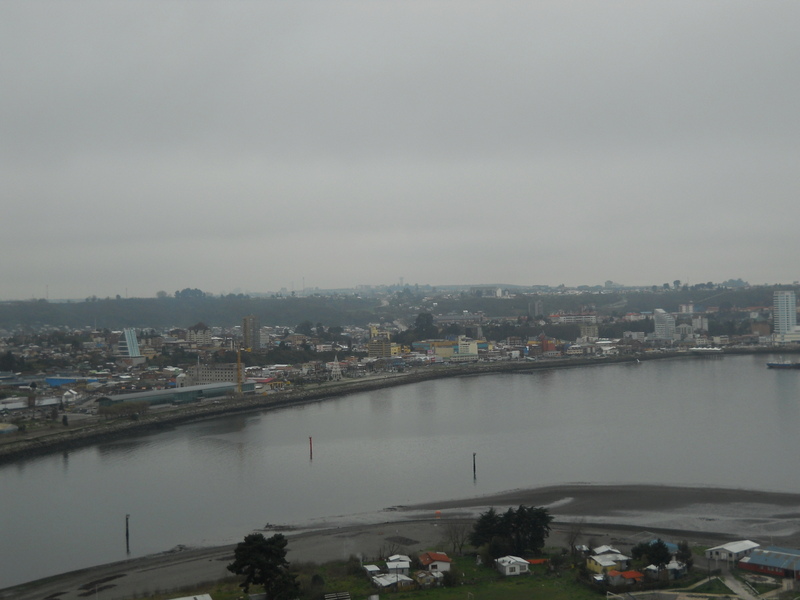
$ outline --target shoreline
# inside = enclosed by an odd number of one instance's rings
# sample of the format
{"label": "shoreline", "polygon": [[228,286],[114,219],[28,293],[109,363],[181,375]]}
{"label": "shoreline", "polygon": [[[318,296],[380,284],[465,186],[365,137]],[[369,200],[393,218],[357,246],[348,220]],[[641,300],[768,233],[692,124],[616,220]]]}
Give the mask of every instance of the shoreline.
{"label": "shoreline", "polygon": [[[540,488],[512,490],[491,495],[388,508],[365,515],[342,516],[340,523],[311,523],[301,526],[271,526],[266,530],[257,530],[268,536],[281,531],[287,536],[290,562],[323,563],[356,555],[368,560],[375,558],[381,548],[395,547],[408,555],[431,549],[448,550],[443,543],[443,525],[449,522],[472,522],[479,512],[493,506],[499,511],[520,504],[547,507],[554,518],[547,548],[565,547],[571,529],[578,525],[582,528],[580,544],[613,544],[625,551],[638,542],[658,537],[676,542],[684,539],[695,545],[713,546],[737,539],[750,539],[764,545],[797,546],[800,542],[800,494],[724,488],[704,488],[646,485],[567,484]],[[105,585],[102,596],[108,600],[122,600],[161,590],[177,592],[189,586],[218,580],[231,574],[224,569],[232,557],[235,542],[207,547],[182,548],[60,574],[0,590],[1,600],[36,600],[47,597],[60,600],[75,600],[84,597],[94,583]]]}
{"label": "shoreline", "polygon": [[[504,508],[521,504],[548,507],[555,518],[553,541],[579,518],[592,536],[606,538],[615,543],[653,532],[670,539],[691,539],[710,546],[745,537],[770,545],[779,538],[779,545],[794,546],[800,544],[800,494],[774,491],[684,486],[565,483],[541,488],[512,489],[485,496],[441,500],[406,506],[394,506],[361,515],[344,515],[293,525],[267,526],[261,531],[268,535],[275,532],[286,532],[292,549],[297,548],[296,559],[313,562],[347,557],[354,551],[368,556],[391,537],[401,537],[419,542],[438,541],[423,533],[447,521],[470,521],[489,507]],[[345,384],[330,384],[301,392],[304,397],[278,400],[271,396],[269,405],[254,404],[245,399],[236,411],[227,406],[207,406],[218,414],[198,414],[202,406],[190,407],[192,413],[187,419],[185,409],[177,409],[177,423],[163,421],[154,427],[150,424],[145,431],[231,414],[292,407],[362,391],[409,384],[436,378],[475,376],[485,373],[528,372],[545,369],[605,365],[612,361],[595,359],[583,361],[570,360],[501,365],[507,368],[450,368],[349,382]],[[195,565],[200,559],[193,556],[216,556],[205,561],[229,561],[231,550],[238,540],[219,539],[208,546],[185,548],[178,546],[172,550],[135,558],[120,563],[85,568],[73,573],[82,574],[124,570],[126,580],[135,564],[148,564],[135,572],[169,569],[179,581],[202,581],[195,572],[188,574],[179,564],[186,562]],[[82,575],[66,573],[0,591],[0,598],[24,598],[17,594],[18,588],[38,587],[54,578],[60,581],[67,576],[87,579]],[[108,440],[137,434],[141,431],[111,432]],[[391,536],[387,533],[409,530],[417,533]],[[53,452],[52,446],[44,446],[37,454]],[[655,355],[652,359],[675,358],[671,355]],[[411,547],[408,552],[430,548]],[[49,596],[38,592],[30,598]],[[637,360],[633,358],[612,363],[623,363]],[[82,441],[73,447],[94,443]],[[181,582],[168,590],[187,585]]]}
{"label": "shoreline", "polygon": [[112,421],[106,421],[96,417],[87,425],[64,429],[57,426],[45,431],[12,434],[0,437],[0,465],[21,459],[88,446],[97,443],[174,427],[182,424],[231,415],[292,407],[357,393],[439,379],[556,369],[587,367],[631,363],[648,360],[699,358],[688,353],[674,352],[640,356],[577,359],[569,358],[535,361],[476,363],[465,365],[438,365],[419,368],[403,373],[320,384],[316,387],[258,396],[248,396],[218,404],[185,405],[162,412],[153,412],[136,421],[118,418]]}

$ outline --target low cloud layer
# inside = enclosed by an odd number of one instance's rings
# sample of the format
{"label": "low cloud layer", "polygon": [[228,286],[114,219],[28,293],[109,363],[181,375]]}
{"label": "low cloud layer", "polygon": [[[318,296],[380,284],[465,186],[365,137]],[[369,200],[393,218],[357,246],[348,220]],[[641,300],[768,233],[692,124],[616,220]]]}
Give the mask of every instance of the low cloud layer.
{"label": "low cloud layer", "polygon": [[628,284],[651,284],[680,279],[689,283],[740,277],[753,283],[792,282],[798,275],[800,196],[800,39],[796,34],[800,5],[794,2],[309,2],[31,3],[14,0],[0,5],[0,74],[0,170],[5,224],[0,298],[151,295],[194,286],[212,292],[395,283],[597,284],[609,279]]}

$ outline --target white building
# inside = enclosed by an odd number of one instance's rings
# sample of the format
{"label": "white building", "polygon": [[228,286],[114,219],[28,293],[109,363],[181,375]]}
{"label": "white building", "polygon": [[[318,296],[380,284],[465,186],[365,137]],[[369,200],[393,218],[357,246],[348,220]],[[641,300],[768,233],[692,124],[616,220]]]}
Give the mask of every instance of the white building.
{"label": "white building", "polygon": [[139,347],[135,331],[133,328],[124,328],[118,342],[116,350],[116,355],[121,357],[134,358],[142,356]]}
{"label": "white building", "polygon": [[700,315],[692,316],[692,327],[694,331],[708,331],[708,318]]}
{"label": "white building", "polygon": [[510,576],[528,573],[530,564],[525,560],[519,557],[509,555],[495,559],[495,564],[498,571],[504,575]]}
{"label": "white building", "polygon": [[597,324],[597,313],[558,313],[548,316],[551,322],[559,324],[579,324],[583,323],[588,324]]}
{"label": "white building", "polygon": [[408,575],[410,570],[411,560],[407,555],[393,555],[388,558],[386,562],[386,569],[388,574]]}
{"label": "white building", "polygon": [[760,546],[758,543],[748,540],[740,540],[707,549],[705,553],[706,558],[719,560],[729,562],[737,562],[744,557],[747,556]]}
{"label": "white building", "polygon": [[673,340],[676,332],[676,322],[674,317],[662,309],[659,308],[654,310],[654,323],[655,327],[654,334],[654,338],[661,340]]}
{"label": "white building", "polygon": [[796,296],[794,291],[775,291],[773,295],[773,336],[775,344],[782,344],[800,342],[800,329],[797,325],[797,319]]}
{"label": "white building", "polygon": [[793,291],[775,291],[773,295],[773,331],[777,334],[783,334],[791,332],[797,327],[796,296]]}

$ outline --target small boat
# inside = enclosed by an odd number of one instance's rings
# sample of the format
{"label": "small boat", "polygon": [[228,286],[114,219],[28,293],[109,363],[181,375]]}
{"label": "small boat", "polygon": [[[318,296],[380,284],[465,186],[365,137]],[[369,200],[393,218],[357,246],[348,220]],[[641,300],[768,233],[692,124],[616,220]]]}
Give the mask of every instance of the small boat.
{"label": "small boat", "polygon": [[766,364],[769,369],[800,369],[800,362],[771,362]]}

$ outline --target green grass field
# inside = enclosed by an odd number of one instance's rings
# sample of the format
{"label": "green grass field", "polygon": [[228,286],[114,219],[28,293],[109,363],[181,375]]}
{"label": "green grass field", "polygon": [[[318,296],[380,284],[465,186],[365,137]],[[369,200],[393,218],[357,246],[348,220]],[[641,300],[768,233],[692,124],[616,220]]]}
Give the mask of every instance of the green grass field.
{"label": "green grass field", "polygon": [[[530,574],[512,577],[504,577],[491,568],[476,565],[473,557],[454,558],[455,567],[461,575],[463,584],[455,587],[444,587],[393,592],[379,592],[372,585],[357,563],[332,562],[322,565],[294,564],[302,590],[301,599],[314,600],[322,597],[324,593],[348,591],[354,600],[366,599],[371,593],[398,600],[554,600],[595,600],[605,596],[576,581],[574,571],[566,570],[558,575],[547,574],[544,567],[535,566]],[[149,600],[160,600],[201,593],[210,594],[213,600],[238,600],[244,596],[234,577],[213,585],[145,596]],[[320,576],[325,585],[312,585],[312,579],[319,581]],[[250,593],[260,592],[260,588],[254,587]]]}

